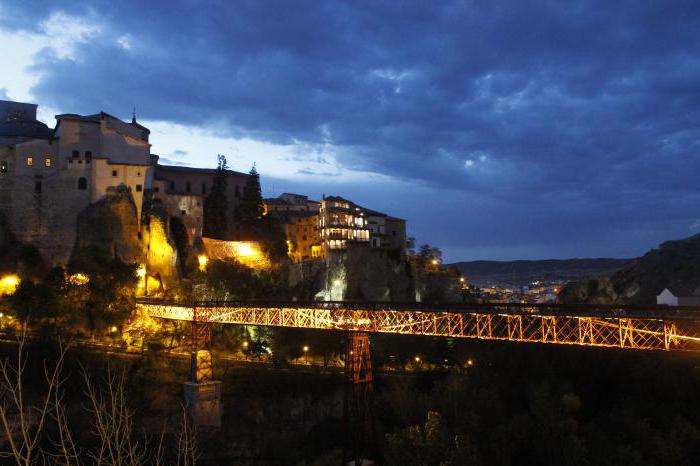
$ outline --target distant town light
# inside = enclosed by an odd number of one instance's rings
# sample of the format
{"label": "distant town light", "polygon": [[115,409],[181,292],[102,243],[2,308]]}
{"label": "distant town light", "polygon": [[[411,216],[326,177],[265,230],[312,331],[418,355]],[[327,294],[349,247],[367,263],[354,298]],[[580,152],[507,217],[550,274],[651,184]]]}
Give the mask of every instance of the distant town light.
{"label": "distant town light", "polygon": [[19,285],[21,280],[18,275],[14,274],[9,274],[11,275],[6,275],[0,278],[0,295],[10,295],[14,293]]}
{"label": "distant town light", "polygon": [[199,270],[203,272],[205,271],[208,263],[208,258],[206,255],[202,254],[198,256],[198,258]]}

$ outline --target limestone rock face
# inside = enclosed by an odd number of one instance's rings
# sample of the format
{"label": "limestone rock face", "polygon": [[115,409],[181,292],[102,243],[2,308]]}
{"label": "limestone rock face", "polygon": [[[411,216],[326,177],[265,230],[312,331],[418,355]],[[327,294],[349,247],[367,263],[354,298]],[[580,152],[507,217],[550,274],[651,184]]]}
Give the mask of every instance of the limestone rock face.
{"label": "limestone rock face", "polygon": [[78,216],[76,241],[73,253],[74,258],[88,248],[93,247],[98,248],[127,263],[143,263],[144,255],[143,248],[139,236],[139,225],[136,206],[130,192],[123,186],[108,191],[106,197],[84,209]]}
{"label": "limestone rock face", "polygon": [[459,280],[452,274],[444,270],[438,270],[440,271],[416,272],[417,277],[416,282],[416,300],[423,302],[461,302],[463,298]]}
{"label": "limestone rock face", "polygon": [[326,259],[313,260],[290,265],[289,285],[297,288],[297,299],[304,300],[319,299],[332,301],[351,300],[378,301],[413,301],[415,297],[413,280],[406,262],[390,257],[385,250],[364,247],[352,247],[345,251],[330,252]]}
{"label": "limestone rock face", "polygon": [[338,268],[345,271],[344,280],[346,284],[344,298],[348,300],[386,301],[411,301],[415,299],[413,280],[406,262],[389,257],[386,250],[363,247],[350,248],[343,256]]}
{"label": "limestone rock face", "polygon": [[176,246],[168,234],[169,228],[167,216],[156,211],[152,211],[148,217],[147,223],[145,224],[142,232],[143,240],[146,250],[146,269],[149,276],[158,278],[161,283],[166,287],[173,285],[179,280],[179,264]]}
{"label": "limestone rock face", "polygon": [[655,304],[657,295],[665,288],[673,288],[695,290],[700,286],[700,234],[685,239],[665,242],[656,249],[651,250],[643,256],[633,260],[625,267],[609,276],[569,284],[564,287],[559,296],[560,302],[567,303],[630,304]]}

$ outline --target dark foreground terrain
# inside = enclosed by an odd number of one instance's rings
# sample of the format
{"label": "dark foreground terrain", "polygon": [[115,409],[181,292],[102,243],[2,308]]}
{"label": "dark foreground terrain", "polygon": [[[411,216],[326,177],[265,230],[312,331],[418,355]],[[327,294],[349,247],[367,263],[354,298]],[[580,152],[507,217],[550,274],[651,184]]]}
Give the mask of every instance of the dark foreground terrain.
{"label": "dark foreground terrain", "polygon": [[[700,453],[700,361],[694,353],[643,352],[519,344],[443,341],[428,338],[386,337],[374,338],[376,375],[374,405],[376,457],[389,465],[601,465],[651,465],[696,464]],[[218,431],[201,430],[198,434],[199,465],[309,465],[338,464],[343,443],[343,378],[337,369],[262,365],[248,366],[217,360],[216,377],[224,382],[224,426]],[[108,366],[125,375],[127,400],[134,413],[135,432],[153,440],[163,428],[172,433],[181,414],[181,382],[188,378],[186,359],[169,357],[165,352],[147,352],[142,355],[113,355],[74,348],[67,356],[64,389],[69,422],[85,452],[94,438],[80,376],[81,365],[99,381]],[[26,387],[34,395],[41,391],[43,372],[41,360],[51,360],[57,352],[51,344],[31,345]],[[425,360],[448,360],[443,364],[434,363],[428,371],[423,362],[404,366],[403,371],[380,369],[391,364],[400,348],[422,354]],[[15,346],[6,344],[0,350],[10,356]],[[472,366],[457,367],[471,358]]]}

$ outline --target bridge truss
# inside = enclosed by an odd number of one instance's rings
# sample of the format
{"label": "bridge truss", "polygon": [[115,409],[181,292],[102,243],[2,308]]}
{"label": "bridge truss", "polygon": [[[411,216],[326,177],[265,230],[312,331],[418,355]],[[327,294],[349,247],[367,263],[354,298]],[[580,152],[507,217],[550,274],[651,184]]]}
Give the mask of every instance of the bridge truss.
{"label": "bridge truss", "polygon": [[648,312],[635,308],[622,309],[550,306],[490,305],[457,306],[452,308],[411,304],[326,302],[316,303],[211,302],[188,304],[141,300],[137,304],[137,308],[151,317],[210,324],[237,324],[350,331],[355,332],[399,334],[570,345],[648,350],[677,350],[700,351],[700,313],[660,311]]}

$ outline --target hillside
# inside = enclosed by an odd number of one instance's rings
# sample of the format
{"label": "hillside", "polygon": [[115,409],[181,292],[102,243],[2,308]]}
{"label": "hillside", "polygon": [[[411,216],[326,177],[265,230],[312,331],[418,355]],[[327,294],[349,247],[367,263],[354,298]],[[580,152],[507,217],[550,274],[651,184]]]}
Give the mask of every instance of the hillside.
{"label": "hillside", "polygon": [[617,259],[597,258],[595,259],[536,260],[500,261],[470,261],[451,264],[456,267],[468,278],[470,283],[479,286],[491,286],[495,285],[510,286],[520,286],[525,285],[535,280],[577,280],[610,274],[622,268],[629,261],[625,259]]}
{"label": "hillside", "polygon": [[655,304],[657,295],[666,287],[677,289],[694,290],[700,286],[700,234],[680,240],[663,242],[658,248],[650,250],[642,257],[632,260],[620,270],[607,277],[601,277],[570,284],[563,288],[559,298],[563,302],[617,303],[622,304]]}

